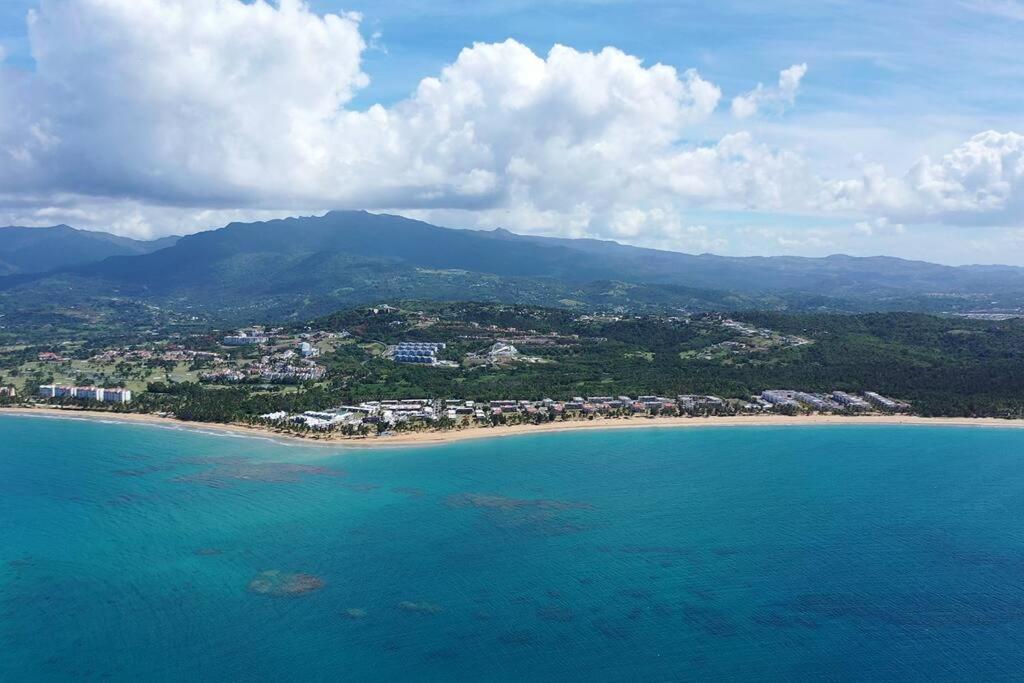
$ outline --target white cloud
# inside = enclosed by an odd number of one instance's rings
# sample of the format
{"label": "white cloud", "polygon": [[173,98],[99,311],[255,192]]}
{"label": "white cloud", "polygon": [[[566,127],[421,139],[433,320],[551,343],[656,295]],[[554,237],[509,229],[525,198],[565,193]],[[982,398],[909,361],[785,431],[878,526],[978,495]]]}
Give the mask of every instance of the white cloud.
{"label": "white cloud", "polygon": [[1019,225],[1024,219],[1024,134],[987,131],[974,136],[937,161],[922,156],[903,177],[891,177],[878,165],[866,165],[860,178],[826,183],[824,206],[844,210],[869,210],[911,221],[929,220],[954,224],[969,224],[981,221],[993,224]]}
{"label": "white cloud", "polygon": [[[410,98],[390,108],[374,106],[365,111],[345,109],[355,92],[368,82],[359,64],[365,48],[356,15],[316,15],[298,0],[281,0],[280,6],[225,0],[45,0],[30,19],[30,37],[37,68],[16,98],[27,104],[0,142],[11,163],[0,166],[0,179],[8,191],[106,196],[182,206],[275,208],[313,206],[489,208],[519,196],[544,207],[556,202],[562,208],[568,193],[616,193],[636,168],[673,147],[687,128],[707,119],[719,102],[720,90],[693,71],[682,73],[662,64],[649,65],[612,47],[591,54],[557,45],[544,57],[514,41],[468,47],[439,76],[424,78]],[[11,96],[18,84],[4,77],[0,92]]]}
{"label": "white cloud", "polygon": [[854,224],[854,232],[858,234],[870,237],[879,234],[895,233],[900,234],[904,233],[905,226],[898,223],[893,223],[888,217],[881,217],[870,220],[860,221]]}
{"label": "white cloud", "polygon": [[[424,78],[408,98],[389,107],[350,108],[354,96],[369,83],[360,61],[367,48],[356,13],[317,15],[299,0],[241,2],[237,0],[43,0],[30,19],[30,41],[37,67],[29,74],[0,69],[0,217],[12,223],[58,219],[142,235],[188,231],[230,220],[341,208],[391,209],[466,226],[504,226],[527,232],[608,237],[661,246],[717,246],[719,238],[687,216],[696,209],[729,209],[818,214],[837,213],[872,226],[876,220],[959,222],[997,217],[1008,224],[1024,222],[1020,135],[990,132],[975,137],[941,160],[922,159],[904,176],[891,176],[879,165],[865,165],[856,179],[826,179],[811,171],[803,153],[769,146],[744,131],[709,136],[722,91],[695,71],[644,62],[613,47],[586,53],[559,44],[542,56],[514,40],[469,46],[438,74]],[[777,86],[760,87],[732,101],[738,116],[793,105],[808,66],[799,63],[781,72]]]}
{"label": "white cloud", "polygon": [[760,82],[755,89],[732,99],[731,111],[737,119],[745,119],[756,115],[765,106],[780,110],[793,106],[802,80],[807,72],[808,68],[806,63],[794,65],[780,72],[777,87],[766,87]]}

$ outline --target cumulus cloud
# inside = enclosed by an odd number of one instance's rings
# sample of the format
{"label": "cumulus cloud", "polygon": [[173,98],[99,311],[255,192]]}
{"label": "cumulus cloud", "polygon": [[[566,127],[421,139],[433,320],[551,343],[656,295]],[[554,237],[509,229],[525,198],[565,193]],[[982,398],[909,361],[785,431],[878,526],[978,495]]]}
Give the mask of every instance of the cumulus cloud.
{"label": "cumulus cloud", "polygon": [[734,116],[739,119],[745,119],[757,115],[763,108],[768,107],[778,110],[782,110],[794,105],[800,86],[801,81],[806,74],[808,67],[806,63],[794,65],[780,72],[777,87],[766,87],[760,82],[754,90],[738,96],[732,100],[731,110]]}
{"label": "cumulus cloud", "polygon": [[1024,135],[1008,132],[987,131],[974,136],[940,159],[922,157],[901,177],[890,176],[880,165],[867,165],[860,178],[825,183],[824,207],[845,210],[868,209],[906,220],[931,220],[954,224],[969,224],[978,222],[1018,224],[1024,219]]}
{"label": "cumulus cloud", "polygon": [[0,82],[0,98],[24,103],[23,111],[9,111],[0,132],[0,147],[8,162],[0,166],[0,179],[10,192],[112,197],[192,207],[292,207],[493,208],[517,198],[545,210],[554,204],[564,208],[566,195],[620,194],[621,186],[639,181],[636,169],[671,150],[687,128],[705,120],[719,104],[721,90],[695,72],[642,61],[611,47],[592,54],[557,45],[542,57],[516,41],[470,46],[437,76],[423,79],[411,97],[390,108],[374,106],[362,112],[345,107],[368,80],[359,63],[365,48],[356,14],[319,16],[298,0],[244,3],[237,0],[44,0],[28,21],[36,72],[19,83],[8,73]]}
{"label": "cumulus cloud", "polygon": [[[439,73],[423,78],[409,97],[391,106],[351,107],[354,96],[370,82],[361,62],[367,48],[357,14],[317,14],[299,0],[43,0],[28,20],[35,70],[26,73],[0,67],[0,218],[41,222],[59,218],[140,235],[190,231],[229,220],[340,208],[391,209],[466,226],[505,226],[528,232],[600,236],[656,245],[718,245],[717,238],[686,217],[693,209],[718,208],[795,212],[846,212],[868,221],[887,216],[906,221],[918,216],[954,221],[970,216],[1023,216],[1019,135],[986,132],[937,162],[924,158],[903,176],[891,176],[880,166],[865,166],[857,179],[818,178],[798,152],[770,147],[744,131],[709,139],[703,130],[721,102],[721,89],[697,72],[644,61],[612,47],[588,53],[559,44],[540,55],[515,40],[470,45]],[[800,63],[781,72],[777,86],[758,88],[733,100],[732,111],[740,117],[793,104],[807,67]]]}

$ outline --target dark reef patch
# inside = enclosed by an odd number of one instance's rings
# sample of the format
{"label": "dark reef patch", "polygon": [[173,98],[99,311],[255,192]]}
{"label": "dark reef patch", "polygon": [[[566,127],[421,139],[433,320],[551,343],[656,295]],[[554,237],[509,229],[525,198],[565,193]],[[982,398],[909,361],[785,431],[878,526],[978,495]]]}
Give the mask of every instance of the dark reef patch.
{"label": "dark reef patch", "polygon": [[436,614],[442,612],[442,607],[434,603],[424,602],[403,601],[398,604],[398,608],[403,611],[408,613],[429,614]]}
{"label": "dark reef patch", "polygon": [[297,483],[308,477],[341,477],[346,475],[343,471],[328,468],[297,463],[265,462],[236,457],[227,458],[200,458],[182,460],[184,464],[205,466],[205,470],[189,474],[183,474],[174,478],[175,482],[193,483],[218,488],[229,486],[238,482],[282,483]]}
{"label": "dark reef patch", "polygon": [[467,507],[506,510],[533,509],[556,510],[593,509],[592,505],[585,503],[544,499],[520,499],[504,497],[495,495],[475,494],[458,494],[447,497],[446,504],[450,507],[456,508]]}
{"label": "dark reef patch", "polygon": [[584,531],[586,527],[573,519],[565,517],[568,513],[593,509],[590,504],[576,502],[545,499],[521,499],[485,494],[458,494],[447,497],[445,504],[451,508],[472,508],[481,510],[490,523],[499,528],[513,530],[521,530],[542,535],[557,535]]}
{"label": "dark reef patch", "polygon": [[278,570],[268,570],[260,573],[249,582],[248,591],[256,594],[283,597],[295,597],[303,595],[319,590],[324,587],[325,581],[321,578],[314,575],[303,573],[285,573]]}
{"label": "dark reef patch", "polygon": [[133,468],[114,470],[112,473],[117,476],[124,477],[132,477],[134,478],[146,476],[150,474],[165,472],[175,469],[174,465],[151,465],[146,467]]}

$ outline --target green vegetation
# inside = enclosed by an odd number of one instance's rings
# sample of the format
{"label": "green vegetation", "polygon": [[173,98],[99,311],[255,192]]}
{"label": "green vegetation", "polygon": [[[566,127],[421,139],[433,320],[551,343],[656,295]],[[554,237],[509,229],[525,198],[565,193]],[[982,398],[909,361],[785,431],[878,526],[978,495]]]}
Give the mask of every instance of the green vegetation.
{"label": "green vegetation", "polygon": [[[353,337],[327,346],[318,361],[329,371],[323,381],[287,387],[258,384],[221,387],[198,384],[195,367],[157,361],[103,365],[87,360],[103,346],[97,343],[41,346],[23,345],[0,348],[0,383],[13,382],[25,393],[44,382],[89,379],[103,380],[149,390],[138,396],[133,410],[172,412],[186,420],[233,421],[279,410],[297,412],[377,399],[417,397],[483,400],[581,396],[697,393],[744,399],[767,388],[791,388],[809,391],[874,391],[910,402],[921,415],[1024,417],[1024,320],[983,321],[900,313],[849,315],[746,313],[727,317],[719,315],[667,316],[581,315],[567,310],[492,304],[403,303],[395,309],[347,309],[289,330],[288,335],[307,330],[348,331]],[[395,364],[383,354],[388,345],[407,340],[447,342],[443,357],[461,364],[453,369]],[[522,354],[544,362],[465,363],[466,354],[482,352],[498,339],[512,341]],[[208,334],[179,339],[182,346],[207,349],[216,346]],[[41,363],[38,352],[60,350],[71,359],[60,363]],[[234,352],[241,360],[259,351],[245,349]]]}
{"label": "green vegetation", "polygon": [[[325,216],[229,226],[165,243],[131,243],[111,237],[92,250],[78,244],[86,236],[93,245],[98,235],[65,230],[28,233],[31,237],[50,240],[29,250],[0,247],[0,340],[41,340],[102,332],[106,329],[161,329],[172,326],[299,322],[340,308],[407,298],[441,301],[473,300],[561,307],[579,312],[624,312],[656,314],[730,310],[849,312],[908,310],[939,313],[980,311],[1013,313],[1024,307],[1024,268],[952,267],[886,258],[733,258],[642,249],[609,242],[539,238],[498,231],[451,230],[399,217],[355,212],[333,212]],[[0,237],[17,238],[21,230],[0,230]],[[42,256],[72,255],[71,261]],[[98,259],[106,260],[80,264],[76,259]]]}

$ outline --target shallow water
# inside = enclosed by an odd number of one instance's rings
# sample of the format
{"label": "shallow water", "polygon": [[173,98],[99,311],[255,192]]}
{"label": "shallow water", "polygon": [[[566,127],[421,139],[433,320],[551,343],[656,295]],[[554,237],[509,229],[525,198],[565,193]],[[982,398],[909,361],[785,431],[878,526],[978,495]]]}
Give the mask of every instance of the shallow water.
{"label": "shallow water", "polygon": [[0,418],[0,680],[84,680],[465,679],[915,679],[1017,679],[1024,665],[1024,431],[983,428],[836,426],[567,432],[411,449],[337,451],[141,426],[4,416]]}

